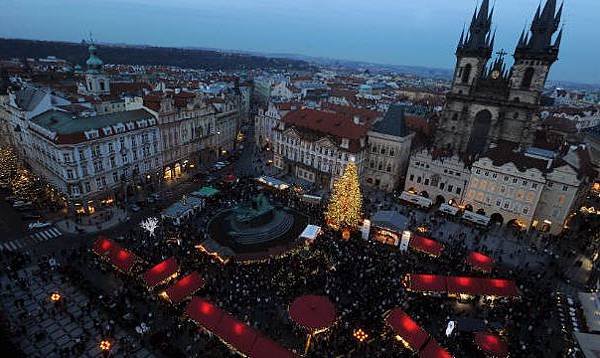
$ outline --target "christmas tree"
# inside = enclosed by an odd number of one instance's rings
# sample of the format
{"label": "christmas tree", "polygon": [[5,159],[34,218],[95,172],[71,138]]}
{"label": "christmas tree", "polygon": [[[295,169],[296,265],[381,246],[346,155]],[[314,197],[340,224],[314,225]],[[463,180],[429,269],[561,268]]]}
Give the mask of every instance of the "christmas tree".
{"label": "christmas tree", "polygon": [[334,184],[333,190],[325,216],[326,221],[329,226],[335,230],[346,229],[352,230],[358,227],[360,223],[361,215],[362,200],[356,163],[350,162],[346,167],[341,177]]}

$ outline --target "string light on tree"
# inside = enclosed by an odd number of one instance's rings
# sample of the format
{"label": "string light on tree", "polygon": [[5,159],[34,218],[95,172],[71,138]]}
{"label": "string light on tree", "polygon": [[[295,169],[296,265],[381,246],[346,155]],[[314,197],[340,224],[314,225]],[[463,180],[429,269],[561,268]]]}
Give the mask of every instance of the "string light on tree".
{"label": "string light on tree", "polygon": [[325,217],[327,224],[332,228],[336,230],[354,230],[359,226],[361,217],[362,199],[357,168],[352,158],[344,170],[343,174],[334,184],[332,195],[329,202]]}
{"label": "string light on tree", "polygon": [[147,231],[151,237],[154,237],[155,233],[155,231],[158,227],[158,219],[154,217],[150,217],[140,223],[140,227]]}

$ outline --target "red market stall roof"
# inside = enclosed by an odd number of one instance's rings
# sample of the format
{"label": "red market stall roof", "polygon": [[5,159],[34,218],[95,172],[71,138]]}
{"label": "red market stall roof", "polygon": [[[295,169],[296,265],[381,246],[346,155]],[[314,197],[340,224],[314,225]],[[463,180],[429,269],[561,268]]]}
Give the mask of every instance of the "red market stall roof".
{"label": "red market stall roof", "polygon": [[432,338],[424,348],[420,351],[419,356],[421,358],[452,358],[452,355],[445,349],[440,346],[436,340]]}
{"label": "red market stall roof", "polygon": [[185,314],[198,324],[211,331],[215,331],[217,328],[224,314],[222,310],[210,302],[197,297],[194,297],[189,303],[186,308]]}
{"label": "red market stall roof", "polygon": [[330,327],[335,322],[336,316],[335,307],[328,298],[324,296],[309,295],[305,295],[297,298],[293,301],[289,308],[290,317],[298,324],[310,330],[317,330]]}
{"label": "red market stall roof", "polygon": [[412,318],[399,308],[396,308],[391,311],[386,318],[386,323],[391,326],[394,332],[410,345],[412,349],[418,351],[429,338],[429,334],[420,327]]}
{"label": "red market stall roof", "polygon": [[198,272],[195,271],[182,278],[174,284],[168,288],[165,292],[168,298],[173,304],[177,304],[184,300],[187,297],[195,293],[196,291],[204,286],[204,280],[200,276]]}
{"label": "red market stall roof", "polygon": [[411,238],[409,242],[409,246],[415,250],[429,254],[436,257],[440,256],[444,248],[442,244],[434,240],[419,236],[416,235]]}
{"label": "red market stall roof", "polygon": [[210,302],[195,296],[188,305],[186,309],[185,314],[201,326],[214,334],[235,350],[243,355],[255,358],[276,358],[295,357],[292,353],[279,345],[275,342],[261,335],[258,331],[242,322],[238,321],[232,316]]}
{"label": "red market stall roof", "polygon": [[291,358],[295,355],[288,350],[282,347],[270,339],[258,334],[257,338],[248,356],[254,358]]}
{"label": "red market stall roof", "polygon": [[490,356],[500,358],[508,357],[509,353],[508,347],[506,343],[498,336],[487,332],[476,332],[474,335],[474,339],[477,346],[484,352]]}
{"label": "red market stall roof", "polygon": [[471,252],[467,258],[466,263],[475,269],[485,272],[490,272],[494,265],[494,260],[490,257],[479,252]]}
{"label": "red market stall roof", "polygon": [[246,355],[249,354],[257,337],[257,334],[255,330],[247,325],[238,321],[227,313],[225,313],[222,318],[217,329],[214,333],[226,342],[234,347],[238,351]]}
{"label": "red market stall roof", "polygon": [[120,247],[115,247],[110,253],[110,260],[113,265],[119,269],[126,272],[130,271],[134,264],[137,258],[134,254],[127,250]]}
{"label": "red market stall roof", "polygon": [[232,183],[236,181],[237,179],[237,177],[235,175],[231,174],[227,175],[222,180],[227,183]]}
{"label": "red market stall roof", "polygon": [[172,257],[167,259],[156,265],[144,273],[143,278],[146,283],[147,287],[153,287],[159,284],[177,272],[179,269],[178,263],[175,257]]}
{"label": "red market stall roof", "polygon": [[118,245],[113,241],[109,239],[104,236],[100,236],[94,243],[92,249],[97,255],[103,256],[109,254],[111,250],[112,250],[116,247],[118,247]]}
{"label": "red market stall roof", "polygon": [[478,278],[470,277],[465,277],[451,276],[447,278],[447,286],[449,294],[466,294],[474,296],[483,294],[482,287],[482,280]]}
{"label": "red market stall roof", "polygon": [[444,276],[428,274],[407,274],[405,282],[407,287],[410,291],[422,292],[432,292],[441,293],[446,292],[446,277]]}
{"label": "red market stall roof", "polygon": [[482,279],[482,291],[484,295],[491,296],[508,297],[512,297],[519,296],[519,292],[515,282],[511,280],[499,279]]}

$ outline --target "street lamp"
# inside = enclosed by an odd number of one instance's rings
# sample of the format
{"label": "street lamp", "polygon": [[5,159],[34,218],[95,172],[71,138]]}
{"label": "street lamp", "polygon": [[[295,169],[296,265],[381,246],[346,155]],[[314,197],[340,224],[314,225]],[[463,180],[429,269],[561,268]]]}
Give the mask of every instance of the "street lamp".
{"label": "street lamp", "polygon": [[101,341],[100,342],[99,347],[104,357],[108,357],[109,352],[112,346],[111,342],[109,340],[105,339]]}
{"label": "street lamp", "polygon": [[50,300],[53,302],[57,302],[61,299],[61,295],[57,292],[55,292],[50,295]]}

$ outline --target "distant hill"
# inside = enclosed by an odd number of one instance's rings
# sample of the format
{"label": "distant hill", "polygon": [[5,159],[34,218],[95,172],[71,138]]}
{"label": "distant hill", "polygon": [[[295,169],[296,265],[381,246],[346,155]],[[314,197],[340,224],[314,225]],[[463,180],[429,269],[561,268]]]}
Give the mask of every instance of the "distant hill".
{"label": "distant hill", "polygon": [[[105,63],[116,64],[145,65],[165,65],[208,70],[237,70],[266,68],[293,69],[302,70],[310,67],[306,61],[282,58],[277,58],[211,50],[183,48],[120,45],[110,44],[98,44],[99,49],[98,53]],[[88,56],[87,45],[83,43],[13,39],[0,38],[0,58],[43,58],[49,56],[55,56],[75,64],[84,64]]]}

